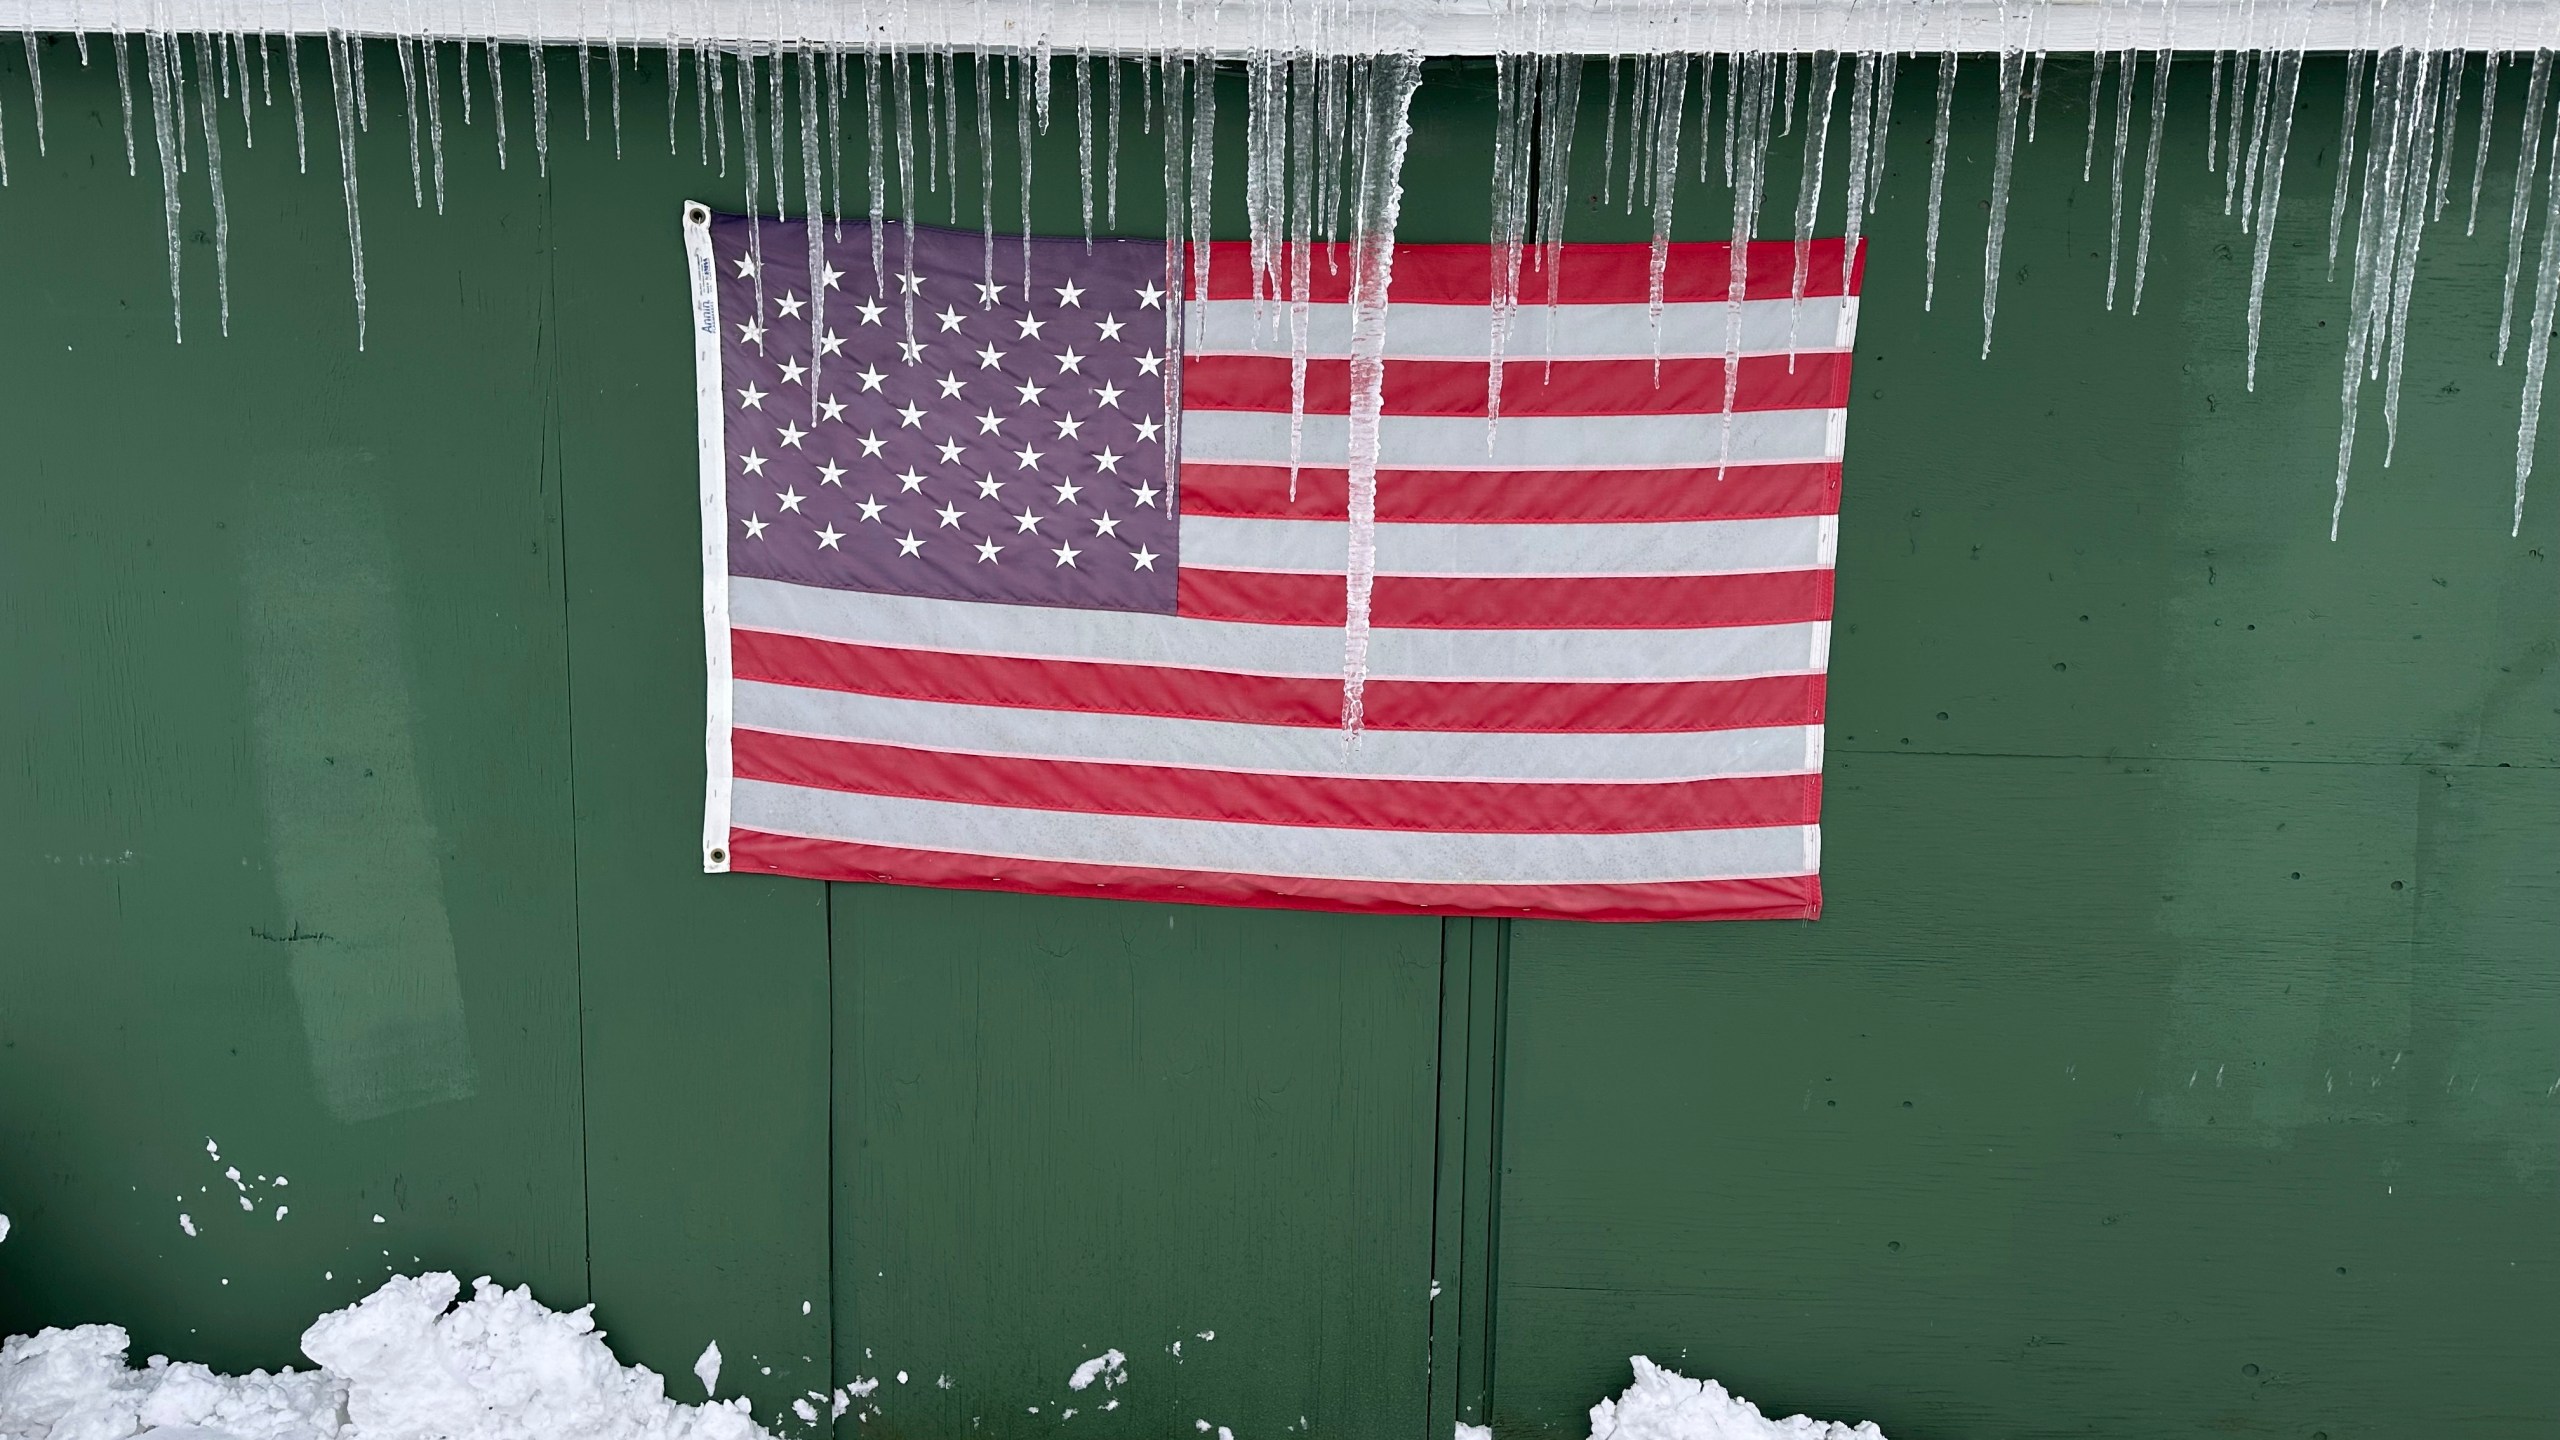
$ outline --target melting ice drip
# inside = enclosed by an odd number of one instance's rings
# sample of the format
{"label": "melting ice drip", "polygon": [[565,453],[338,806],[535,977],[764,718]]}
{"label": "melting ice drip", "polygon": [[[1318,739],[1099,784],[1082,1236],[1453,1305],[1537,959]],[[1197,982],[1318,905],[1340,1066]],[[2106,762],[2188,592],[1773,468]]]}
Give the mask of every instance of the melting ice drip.
{"label": "melting ice drip", "polygon": [[[228,324],[228,212],[221,184],[226,102],[237,99],[240,144],[253,145],[256,111],[290,109],[298,157],[309,168],[302,60],[311,43],[324,55],[360,349],[365,339],[363,229],[355,139],[370,126],[366,64],[388,50],[399,71],[413,205],[445,205],[447,85],[464,126],[485,109],[502,167],[509,157],[504,98],[510,70],[529,79],[536,167],[547,172],[557,58],[577,72],[581,133],[593,135],[601,90],[618,155],[625,71],[653,67],[668,86],[671,153],[688,93],[696,158],[725,175],[737,164],[751,211],[841,219],[958,214],[963,127],[989,162],[977,167],[985,254],[998,243],[992,160],[1000,96],[1013,111],[1026,247],[1036,135],[1071,103],[1081,217],[1116,228],[1124,141],[1161,145],[1168,292],[1208,293],[1220,69],[1241,72],[1250,289],[1259,332],[1290,355],[1293,494],[1306,387],[1311,278],[1316,265],[1352,267],[1344,721],[1357,741],[1373,572],[1378,412],[1397,211],[1420,55],[1444,50],[1491,56],[1496,110],[1489,277],[1488,447],[1499,423],[1505,347],[1519,319],[1524,269],[1542,274],[1553,324],[1577,141],[1601,146],[1601,199],[1650,214],[1656,339],[1677,186],[1720,169],[1733,198],[1730,234],[1761,234],[1772,146],[1802,147],[1793,209],[1794,291],[1806,289],[1809,243],[1828,186],[1837,186],[1852,257],[1885,175],[1897,73],[1934,67],[1923,303],[1933,305],[1958,72],[1971,60],[1998,85],[1982,290],[1983,353],[1997,321],[2001,256],[2016,147],[2034,143],[2049,54],[2060,49],[2093,55],[2084,179],[2094,171],[2101,128],[2112,130],[2106,301],[2112,309],[2129,248],[2128,310],[2139,314],[2146,283],[2172,64],[2210,64],[2205,158],[2251,242],[2247,377],[2251,388],[2304,53],[2345,51],[2347,80],[2327,246],[2334,269],[2353,214],[2332,535],[2336,535],[2367,386],[2379,384],[2385,465],[2394,448],[2420,247],[2460,190],[2460,110],[2474,116],[2464,231],[2476,229],[2501,94],[2525,71],[2497,357],[2508,350],[2529,232],[2540,209],[2515,459],[2515,526],[2531,472],[2554,319],[2560,319],[2560,164],[2544,165],[2560,7],[2549,0],[985,0],[912,7],[905,0],[575,6],[576,31],[544,25],[540,6],[324,0],[263,30],[239,0],[81,0],[112,29],[76,34],[79,64],[100,52],[119,78],[128,173],[137,171],[131,71],[138,50],[159,170],[175,333],[183,341],[182,178],[200,159],[213,210],[219,320]],[[1736,249],[1725,368],[1728,431],[1739,344],[1743,265]],[[23,73],[44,145],[43,51],[30,28]],[[896,227],[872,224],[867,258],[876,280]],[[1166,306],[1167,348],[1180,343],[1182,306]],[[824,268],[826,227],[808,231],[813,267]],[[2129,163],[2137,112],[2145,117],[2140,166]],[[0,0],[31,24],[41,0]],[[822,294],[807,307],[813,337],[825,330]]]}

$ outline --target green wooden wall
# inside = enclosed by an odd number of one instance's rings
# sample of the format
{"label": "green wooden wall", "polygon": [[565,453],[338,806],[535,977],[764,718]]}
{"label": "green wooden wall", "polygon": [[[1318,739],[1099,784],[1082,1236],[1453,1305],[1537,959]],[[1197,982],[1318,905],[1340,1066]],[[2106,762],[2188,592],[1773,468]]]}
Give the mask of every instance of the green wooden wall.
{"label": "green wooden wall", "polygon": [[[234,1366],[290,1362],[300,1324],[398,1267],[487,1272],[596,1313],[625,1355],[680,1378],[708,1339],[772,1424],[792,1396],[878,1377],[861,1429],[882,1434],[1445,1433],[1453,1418],[1566,1437],[1641,1352],[1785,1409],[1868,1418],[1913,1437],[2552,1434],[2560,1420],[2560,646],[2559,491],[2504,534],[2517,371],[2490,363],[2513,136],[2498,144],[2481,236],[2430,235],[2395,465],[2371,412],[2341,542],[2325,538],[2344,294],[2323,280],[2337,68],[2307,78],[2256,392],[2241,372],[2248,254],[2202,161],[2203,64],[2182,64],[2144,313],[2106,313],[2107,189],[2079,182],[2086,63],[2059,58],[2012,209],[1997,343],[1976,359],[1992,97],[1976,72],[1961,91],[1935,314],[1920,306],[1929,63],[1908,65],[1864,305],[1845,489],[1828,773],[1827,916],[1816,924],[1616,927],[1260,914],[697,875],[700,670],[678,201],[739,202],[741,181],[664,150],[665,86],[654,57],[624,83],[624,158],[579,130],[573,68],[555,63],[550,173],[536,170],[521,67],[503,169],[487,125],[448,131],[448,212],[411,205],[396,67],[378,50],[361,170],[371,318],[356,350],[332,127],[315,101],[307,175],[282,108],[226,123],[232,328],[220,339],[202,162],[186,179],[187,342],[171,343],[155,168],[127,178],[113,76],[46,41],[48,155],[35,155],[20,59],[0,59],[11,181],[0,193],[0,685],[0,1322],[0,1329],[114,1318],[152,1350]],[[1482,239],[1492,93],[1483,69],[1435,65],[1417,105],[1407,237]],[[1041,223],[1074,228],[1073,127],[1042,140]],[[1131,1356],[1116,1412],[1064,1379],[1107,1346]],[[1729,202],[1684,181],[1680,233],[1721,237]],[[1642,222],[1587,202],[1575,234],[1630,239]],[[1153,231],[1160,198],[1133,177],[1121,224]],[[997,124],[999,213],[1011,215],[1011,125]],[[1240,130],[1219,173],[1240,201]]]}

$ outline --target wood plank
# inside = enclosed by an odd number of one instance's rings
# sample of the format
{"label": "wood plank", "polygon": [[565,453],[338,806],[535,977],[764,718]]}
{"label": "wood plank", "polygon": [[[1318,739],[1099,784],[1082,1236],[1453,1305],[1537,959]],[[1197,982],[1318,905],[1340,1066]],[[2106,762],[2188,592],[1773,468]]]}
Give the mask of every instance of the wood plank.
{"label": "wood plank", "polygon": [[[594,140],[554,113],[551,199],[539,210],[552,281],[546,310],[534,318],[557,360],[546,399],[568,538],[568,638],[579,805],[578,862],[593,1268],[598,1318],[623,1356],[669,1375],[671,1394],[702,1398],[690,1369],[708,1342],[722,1348],[721,1395],[748,1394],[768,1425],[794,1400],[833,1388],[828,1262],[829,1027],[825,888],[823,883],[700,873],[703,666],[690,364],[677,206],[702,182],[690,152],[675,158],[647,139],[665,128],[663,72],[652,65],[623,83],[625,158],[615,162],[600,100]],[[577,91],[574,65],[558,55],[550,81],[554,107]]]}
{"label": "wood plank", "polygon": [[[0,1334],[92,1320],[128,1325],[138,1356],[159,1352],[234,1369],[297,1364],[300,1329],[398,1267],[494,1274],[566,1309],[587,1299],[558,495],[544,484],[539,249],[509,222],[531,185],[466,163],[448,223],[386,205],[367,233],[375,262],[416,280],[376,291],[376,349],[357,352],[336,198],[296,172],[290,142],[226,156],[234,221],[231,338],[220,337],[210,238],[187,194],[187,344],[173,344],[157,189],[119,173],[115,76],[47,40],[50,154],[15,145],[0,269],[11,277],[0,381],[9,397],[9,523],[0,527],[0,747],[0,919],[0,1207],[13,1221],[0,1272]],[[401,142],[377,126],[365,162],[391,174]],[[12,45],[0,89],[23,97],[23,62]]]}
{"label": "wood plank", "polygon": [[[1073,1409],[1078,1431],[1165,1436],[1204,1421],[1248,1436],[1283,1430],[1418,1434],[1424,1425],[1440,922],[837,886],[839,1372],[880,1383],[867,1429],[920,1434],[1049,1435]],[[1125,1387],[1070,1389],[1077,1365],[1114,1347],[1127,1355]]]}
{"label": "wood plank", "polygon": [[1630,1352],[1718,1377],[1766,1405],[1880,1422],[1888,1434],[2381,1430],[2540,1424],[2560,1412],[2560,1382],[2530,1360],[2558,1324],[2550,1094],[2560,992],[2547,961],[2560,776],[2515,770],[1836,756],[1829,912],[1812,926],[1520,927],[1515,936],[1495,1422],[1518,1433],[1579,1434],[1580,1408],[1623,1385]]}

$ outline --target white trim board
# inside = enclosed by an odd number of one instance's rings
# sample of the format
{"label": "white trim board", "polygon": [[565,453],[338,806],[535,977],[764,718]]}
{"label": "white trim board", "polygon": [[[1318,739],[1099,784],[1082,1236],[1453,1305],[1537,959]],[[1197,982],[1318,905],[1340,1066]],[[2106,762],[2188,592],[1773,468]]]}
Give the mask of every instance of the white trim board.
{"label": "white trim board", "polygon": [[1184,48],[1237,56],[1259,48],[1310,48],[1334,53],[1409,49],[1440,56],[1536,51],[1590,53],[1861,50],[1937,51],[2301,48],[2527,49],[2560,45],[2560,0],[2104,0],[1560,0],[1532,6],[1493,0],[1342,0],[1342,7],[1296,0],[867,0],[297,0],[0,0],[0,29],[319,33],[333,28],[371,35],[416,34],[572,44],[612,33],[626,42],[831,43],[1012,48],[1043,39],[1054,49],[1151,53]]}

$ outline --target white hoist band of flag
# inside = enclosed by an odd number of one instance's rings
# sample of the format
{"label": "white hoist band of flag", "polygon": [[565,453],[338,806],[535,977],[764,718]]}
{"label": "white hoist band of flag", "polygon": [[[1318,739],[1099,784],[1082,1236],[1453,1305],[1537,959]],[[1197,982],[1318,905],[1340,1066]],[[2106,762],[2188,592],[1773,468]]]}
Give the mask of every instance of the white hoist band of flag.
{"label": "white hoist band of flag", "polygon": [[1341,730],[1347,536],[1347,267],[1315,263],[1302,378],[1293,375],[1287,304],[1255,300],[1245,246],[1213,246],[1206,301],[1169,297],[1161,241],[998,239],[991,269],[979,233],[846,223],[812,272],[805,226],[687,211],[699,388],[710,713],[705,868],[937,886],[1295,908],[1627,920],[1808,917],[1817,914],[1822,723],[1858,266],[1835,240],[1813,244],[1800,299],[1793,243],[1752,244],[1743,299],[1731,304],[1726,245],[1674,244],[1657,313],[1643,245],[1566,245],[1556,300],[1530,251],[1488,433],[1491,246],[1401,246],[1390,296],[1365,729],[1353,748]]}

